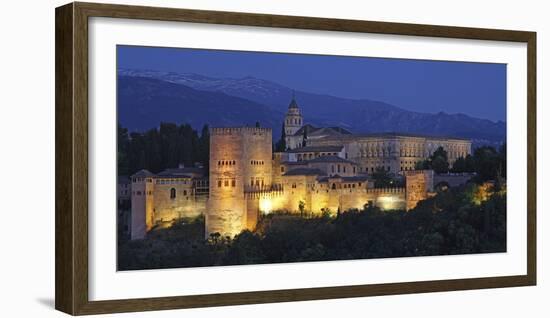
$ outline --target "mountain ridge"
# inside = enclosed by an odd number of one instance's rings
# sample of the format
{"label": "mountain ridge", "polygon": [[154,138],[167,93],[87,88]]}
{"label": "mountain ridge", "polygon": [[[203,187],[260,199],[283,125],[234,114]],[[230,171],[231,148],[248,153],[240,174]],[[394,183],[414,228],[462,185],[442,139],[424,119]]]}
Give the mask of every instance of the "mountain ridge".
{"label": "mountain ridge", "polygon": [[[119,69],[118,76],[138,78],[149,78],[206,93],[218,94],[222,92],[226,96],[239,98],[239,102],[250,106],[252,102],[264,114],[258,119],[266,120],[265,111],[273,111],[271,118],[265,123],[272,125],[276,123],[278,118],[278,124],[271,126],[274,130],[274,137],[279,133],[283,118],[293,93],[294,93],[304,116],[305,122],[320,126],[331,126],[338,125],[357,133],[386,132],[399,130],[404,133],[419,133],[435,135],[456,135],[460,137],[471,138],[474,142],[487,143],[498,143],[506,139],[506,123],[501,121],[492,121],[488,119],[475,118],[463,113],[449,114],[444,112],[432,113],[424,113],[407,110],[400,107],[383,102],[366,99],[350,99],[339,97],[293,90],[283,85],[270,81],[249,76],[241,78],[217,78],[191,73]],[[235,105],[236,100],[230,106],[239,108]],[[223,111],[231,110],[226,107]],[[250,122],[250,117],[245,119]]]}

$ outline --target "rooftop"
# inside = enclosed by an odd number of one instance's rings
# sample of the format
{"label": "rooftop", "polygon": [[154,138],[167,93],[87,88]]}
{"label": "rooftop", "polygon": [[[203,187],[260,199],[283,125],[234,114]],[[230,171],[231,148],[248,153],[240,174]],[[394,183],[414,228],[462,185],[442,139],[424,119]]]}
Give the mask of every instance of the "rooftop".
{"label": "rooftop", "polygon": [[325,175],[325,173],[319,169],[309,168],[295,168],[297,169],[293,169],[284,174],[284,176],[288,176],[307,175],[317,175],[317,176],[321,175]]}
{"label": "rooftop", "polygon": [[151,172],[145,169],[141,169],[143,170],[140,170],[131,176],[132,177],[153,177],[156,175]]}
{"label": "rooftop", "polygon": [[313,152],[338,152],[342,151],[343,147],[344,146],[307,146],[305,147],[297,148],[286,151],[289,153],[294,153]]}
{"label": "rooftop", "polygon": [[343,128],[339,127],[324,127],[318,128],[313,126],[309,124],[307,124],[303,126],[293,135],[296,136],[302,136],[304,135],[304,131],[306,132],[307,136],[316,136],[329,135],[327,136],[336,135],[349,135],[353,134],[349,131]]}
{"label": "rooftop", "polygon": [[330,178],[331,179],[340,179],[344,182],[365,182],[369,180],[370,179],[366,176],[356,176],[344,177],[337,175],[333,175],[335,176],[327,177],[329,176],[325,176],[318,178],[319,183],[320,182],[328,182]]}
{"label": "rooftop", "polygon": [[368,138],[397,138],[402,137],[421,138],[430,139],[443,140],[447,139],[456,140],[471,141],[470,139],[461,137],[440,135],[433,135],[416,133],[400,132],[381,132],[379,133],[362,133],[354,134],[347,136],[341,135],[327,136],[324,138],[330,139],[331,137],[348,138],[355,138],[359,137]]}
{"label": "rooftop", "polygon": [[355,162],[336,156],[321,156],[307,161],[310,163],[327,162],[338,163],[345,163],[356,164]]}
{"label": "rooftop", "polygon": [[118,176],[117,179],[117,183],[120,184],[129,184],[130,182],[130,178],[127,176]]}

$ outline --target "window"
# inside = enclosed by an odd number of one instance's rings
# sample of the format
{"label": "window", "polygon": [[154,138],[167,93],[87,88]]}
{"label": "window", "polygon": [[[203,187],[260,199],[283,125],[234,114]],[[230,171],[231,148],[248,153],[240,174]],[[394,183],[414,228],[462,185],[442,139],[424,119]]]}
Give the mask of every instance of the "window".
{"label": "window", "polygon": [[281,168],[281,172],[284,173],[285,169],[282,165]]}
{"label": "window", "polygon": [[336,172],[335,171],[335,168],[333,164],[331,167],[332,169],[332,173]]}
{"label": "window", "polygon": [[183,192],[184,197],[185,196],[187,195],[187,191],[185,189]]}
{"label": "window", "polygon": [[332,185],[332,189],[336,189],[336,185],[334,182]]}
{"label": "window", "polygon": [[176,197],[176,190],[175,188],[171,188],[170,191],[170,198],[173,199]]}
{"label": "window", "polygon": [[229,180],[226,179],[224,182],[224,186],[227,187],[229,186]]}
{"label": "window", "polygon": [[222,181],[220,180],[218,180],[218,187],[221,187],[222,185]]}
{"label": "window", "polygon": [[338,163],[337,168],[338,173],[340,173],[341,169],[341,167]]}
{"label": "window", "polygon": [[234,179],[232,179],[231,184],[232,187],[235,187],[236,185],[236,180]]}

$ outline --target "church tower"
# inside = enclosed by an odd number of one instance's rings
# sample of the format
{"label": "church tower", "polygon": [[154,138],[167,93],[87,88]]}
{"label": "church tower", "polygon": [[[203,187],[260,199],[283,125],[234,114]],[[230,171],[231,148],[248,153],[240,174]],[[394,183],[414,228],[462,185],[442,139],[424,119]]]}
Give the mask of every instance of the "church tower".
{"label": "church tower", "polygon": [[303,118],[301,112],[295,99],[295,95],[293,91],[293,96],[288,108],[288,110],[285,117],[284,126],[287,147],[291,148],[295,148],[293,135],[303,126]]}

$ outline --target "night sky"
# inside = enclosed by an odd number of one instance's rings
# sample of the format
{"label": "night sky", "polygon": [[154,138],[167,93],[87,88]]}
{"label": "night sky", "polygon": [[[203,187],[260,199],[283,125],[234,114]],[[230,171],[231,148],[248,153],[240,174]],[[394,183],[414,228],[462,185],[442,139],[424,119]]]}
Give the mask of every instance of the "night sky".
{"label": "night sky", "polygon": [[208,50],[118,46],[118,68],[194,73],[212,77],[239,78],[249,76],[272,81],[293,89],[348,98],[362,98],[383,101],[408,110],[432,113],[443,111],[449,113],[463,113],[471,116],[493,120],[506,120],[506,64],[451,62],[316,55]]}

